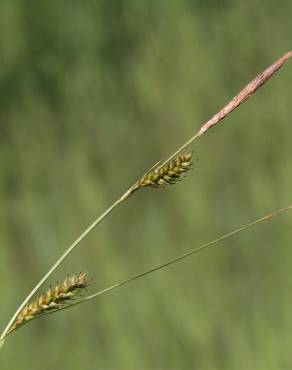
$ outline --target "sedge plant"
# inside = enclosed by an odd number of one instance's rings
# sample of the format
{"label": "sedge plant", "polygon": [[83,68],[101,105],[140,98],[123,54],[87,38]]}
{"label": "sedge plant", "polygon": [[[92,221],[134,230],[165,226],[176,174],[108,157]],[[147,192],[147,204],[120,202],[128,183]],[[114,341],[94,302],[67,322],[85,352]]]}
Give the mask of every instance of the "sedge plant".
{"label": "sedge plant", "polygon": [[118,288],[132,281],[164,268],[196,253],[208,247],[216,245],[220,242],[260,223],[287,211],[292,209],[292,205],[275,211],[205,244],[195,249],[193,249],[169,261],[88,296],[83,296],[89,284],[86,274],[83,272],[67,276],[63,282],[51,287],[45,292],[32,299],[41,287],[51,275],[90,232],[99,224],[119,205],[130,198],[133,194],[139,190],[147,187],[154,188],[159,188],[174,184],[183,178],[192,165],[192,153],[186,150],[191,144],[210,129],[216,125],[246,100],[286,63],[286,61],[292,57],[292,50],[277,60],[271,65],[259,74],[238,93],[234,98],[199,129],[197,133],[188,140],[166,159],[158,162],[142,176],[106,210],[71,244],[43,277],[35,286],[23,301],[12,316],[0,337],[0,347],[2,346],[7,336],[26,323],[49,314],[86,302],[114,289]]}

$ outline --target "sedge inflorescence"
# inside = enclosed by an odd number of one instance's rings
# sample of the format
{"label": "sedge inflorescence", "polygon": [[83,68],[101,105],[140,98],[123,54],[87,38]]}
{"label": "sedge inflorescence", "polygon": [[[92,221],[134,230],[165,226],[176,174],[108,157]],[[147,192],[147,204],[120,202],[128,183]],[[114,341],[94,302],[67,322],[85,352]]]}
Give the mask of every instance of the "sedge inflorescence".
{"label": "sedge inflorescence", "polygon": [[193,163],[191,159],[192,157],[192,153],[186,152],[181,152],[178,156],[168,163],[161,167],[159,166],[147,172],[134,186],[134,190],[145,187],[162,187],[168,185],[172,185],[179,181],[182,177],[191,167]]}
{"label": "sedge inflorescence", "polygon": [[80,272],[73,275],[68,275],[62,283],[57,283],[54,287],[50,287],[47,292],[43,293],[35,298],[31,303],[27,304],[17,317],[7,334],[11,333],[13,331],[29,321],[47,313],[53,310],[57,310],[61,308],[65,305],[71,300],[81,295],[84,290],[88,287],[89,283],[85,272]]}

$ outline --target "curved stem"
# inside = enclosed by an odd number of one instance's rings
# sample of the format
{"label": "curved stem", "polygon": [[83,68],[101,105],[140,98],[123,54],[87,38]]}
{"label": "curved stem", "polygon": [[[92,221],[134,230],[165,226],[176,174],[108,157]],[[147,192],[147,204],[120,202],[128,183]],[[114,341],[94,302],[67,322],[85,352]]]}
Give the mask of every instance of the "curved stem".
{"label": "curved stem", "polygon": [[96,298],[101,295],[123,286],[138,279],[155,272],[163,269],[207,248],[215,245],[222,241],[232,237],[239,233],[256,225],[260,223],[268,220],[278,215],[287,211],[292,210],[292,205],[288,206],[289,207],[282,208],[260,218],[241,227],[236,229],[231,232],[206,243],[195,249],[190,250],[179,256],[167,262],[145,271],[141,273],[103,289],[69,305],[61,308],[56,311],[52,311],[45,314],[40,317],[44,316],[64,310]]}
{"label": "curved stem", "polygon": [[6,335],[17,316],[32,297],[43,284],[56,269],[67,257],[78,244],[95,228],[98,224],[102,222],[111,211],[124,201],[130,196],[132,192],[131,193],[132,188],[130,188],[115,202],[103,213],[74,241],[66,250],[62,255],[50,269],[37,284],[21,304],[10,320],[2,334],[0,338],[0,345],[6,336]]}

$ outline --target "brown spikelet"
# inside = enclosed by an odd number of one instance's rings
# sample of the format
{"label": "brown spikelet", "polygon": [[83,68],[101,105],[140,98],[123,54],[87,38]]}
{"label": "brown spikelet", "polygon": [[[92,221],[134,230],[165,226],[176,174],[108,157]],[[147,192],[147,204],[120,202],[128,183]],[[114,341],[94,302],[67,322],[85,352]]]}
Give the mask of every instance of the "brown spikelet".
{"label": "brown spikelet", "polygon": [[177,157],[167,164],[162,167],[158,167],[151,170],[144,175],[134,186],[134,190],[145,187],[162,187],[166,185],[170,185],[174,184],[182,178],[182,175],[190,169],[192,164],[191,158],[193,153],[181,152]]}
{"label": "brown spikelet", "polygon": [[29,321],[46,313],[52,310],[57,310],[61,308],[70,300],[81,295],[83,290],[86,289],[89,284],[85,272],[80,272],[73,275],[68,275],[65,280],[61,283],[49,288],[47,292],[43,293],[39,296],[36,297],[34,301],[26,305],[20,313],[15,321],[9,330],[7,334],[18,328]]}

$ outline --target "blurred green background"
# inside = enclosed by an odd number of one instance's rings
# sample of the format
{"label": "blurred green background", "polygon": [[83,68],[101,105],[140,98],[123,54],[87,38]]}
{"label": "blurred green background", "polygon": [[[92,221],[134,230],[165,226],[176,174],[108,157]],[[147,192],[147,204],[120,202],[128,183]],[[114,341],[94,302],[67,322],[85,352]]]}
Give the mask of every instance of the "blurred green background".
{"label": "blurred green background", "polygon": [[[292,1],[259,1],[163,0],[34,1],[1,0],[0,7],[0,231],[1,326],[5,325],[17,306],[36,282],[74,239],[142,173],[158,160],[174,151],[253,77],[291,48],[291,25]],[[8,339],[0,354],[0,370],[71,369],[250,369],[292,369],[291,345],[292,333],[291,215],[287,214],[177,264],[76,308],[38,320],[23,327]],[[93,292],[163,262],[269,212],[291,203],[292,172],[291,167],[291,136],[292,66],[290,61],[280,72],[237,111],[192,146],[197,161],[193,170],[182,183],[163,191],[149,189],[139,192],[101,224],[54,274],[47,285],[61,279],[68,273],[84,270],[93,278]]]}

